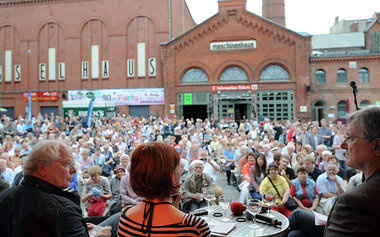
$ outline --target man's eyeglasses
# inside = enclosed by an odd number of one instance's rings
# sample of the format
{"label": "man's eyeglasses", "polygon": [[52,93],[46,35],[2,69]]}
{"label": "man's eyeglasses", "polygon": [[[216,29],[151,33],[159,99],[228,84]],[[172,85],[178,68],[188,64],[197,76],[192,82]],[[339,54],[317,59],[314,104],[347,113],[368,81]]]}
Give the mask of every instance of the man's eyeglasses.
{"label": "man's eyeglasses", "polygon": [[360,138],[366,138],[362,136],[360,136],[352,137],[348,135],[345,133],[343,136],[344,141],[349,142],[353,142],[355,139]]}
{"label": "man's eyeglasses", "polygon": [[58,161],[53,160],[51,161],[44,161],[48,163],[52,162],[56,162],[59,163],[66,168],[68,168],[70,170],[73,168],[75,168],[75,163],[74,161],[68,162],[62,163],[64,162]]}

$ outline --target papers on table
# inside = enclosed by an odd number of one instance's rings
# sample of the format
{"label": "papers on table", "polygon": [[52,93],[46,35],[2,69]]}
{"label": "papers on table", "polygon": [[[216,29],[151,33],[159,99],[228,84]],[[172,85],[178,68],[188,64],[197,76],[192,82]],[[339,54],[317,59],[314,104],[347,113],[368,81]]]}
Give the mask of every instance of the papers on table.
{"label": "papers on table", "polygon": [[236,227],[236,223],[218,223],[218,224],[210,226],[212,234],[216,233],[214,234],[226,235],[230,232]]}
{"label": "papers on table", "polygon": [[315,225],[318,226],[325,226],[327,222],[328,217],[327,216],[314,211],[313,211],[315,218]]}

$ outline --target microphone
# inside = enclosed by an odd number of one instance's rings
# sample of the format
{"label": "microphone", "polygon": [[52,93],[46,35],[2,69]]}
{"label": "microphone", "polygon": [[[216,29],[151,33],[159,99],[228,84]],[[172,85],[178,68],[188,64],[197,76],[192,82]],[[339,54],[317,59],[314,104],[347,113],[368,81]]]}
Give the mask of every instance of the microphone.
{"label": "microphone", "polygon": [[232,204],[231,202],[231,206],[230,208],[232,213],[237,216],[238,215],[242,215],[244,211],[244,209],[245,209],[243,204],[239,202],[233,202]]}
{"label": "microphone", "polygon": [[355,105],[357,110],[359,110],[359,108],[357,104],[357,99],[356,97],[358,92],[357,88],[356,83],[355,81],[350,81],[349,85],[352,87],[353,91]]}
{"label": "microphone", "polygon": [[356,83],[355,81],[350,81],[349,85],[355,90],[357,90]]}
{"label": "microphone", "polygon": [[256,220],[259,220],[265,223],[275,227],[281,227],[282,223],[282,222],[276,219],[271,218],[260,214],[256,214]]}

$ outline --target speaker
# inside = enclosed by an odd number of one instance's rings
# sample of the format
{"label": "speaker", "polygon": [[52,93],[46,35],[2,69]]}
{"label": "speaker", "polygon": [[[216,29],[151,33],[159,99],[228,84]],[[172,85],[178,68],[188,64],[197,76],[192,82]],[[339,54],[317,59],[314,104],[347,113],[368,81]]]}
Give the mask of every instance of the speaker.
{"label": "speaker", "polygon": [[311,90],[311,86],[306,86],[306,90],[309,91]]}
{"label": "speaker", "polygon": [[66,98],[66,94],[64,92],[62,95],[63,100],[64,99]]}

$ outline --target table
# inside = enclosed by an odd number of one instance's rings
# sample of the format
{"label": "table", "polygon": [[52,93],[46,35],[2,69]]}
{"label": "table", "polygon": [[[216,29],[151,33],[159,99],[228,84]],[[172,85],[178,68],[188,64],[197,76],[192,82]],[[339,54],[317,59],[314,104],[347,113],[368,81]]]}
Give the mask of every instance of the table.
{"label": "table", "polygon": [[[227,236],[236,237],[240,237],[254,236],[256,230],[256,237],[269,237],[280,236],[285,233],[289,227],[289,221],[285,216],[280,213],[270,210],[269,217],[277,219],[282,222],[281,227],[275,227],[265,224],[257,222],[256,223],[259,227],[255,229],[250,228],[249,225],[252,224],[252,219],[251,221],[241,222],[235,220],[240,216],[234,216],[229,209],[228,212],[228,217],[231,221],[230,222],[237,224],[235,229],[230,232]],[[205,219],[209,224],[210,229],[217,224],[228,223],[221,221],[223,217],[214,217],[212,213],[219,212],[224,214],[224,210],[219,206],[211,206],[212,210],[209,214],[210,215],[200,216]],[[213,232],[212,236],[223,236],[225,235],[214,234]],[[245,217],[245,214],[239,217]]]}

